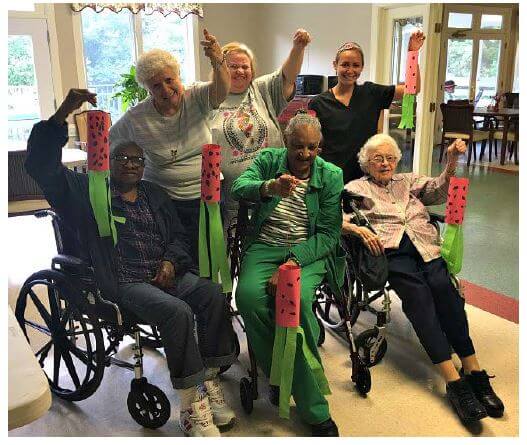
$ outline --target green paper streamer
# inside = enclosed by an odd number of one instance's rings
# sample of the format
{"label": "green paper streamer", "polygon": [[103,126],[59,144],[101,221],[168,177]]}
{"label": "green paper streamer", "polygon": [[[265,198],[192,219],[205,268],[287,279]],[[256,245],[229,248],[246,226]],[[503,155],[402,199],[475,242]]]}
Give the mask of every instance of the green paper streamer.
{"label": "green paper streamer", "polygon": [[114,238],[114,245],[116,241],[116,233],[112,234],[111,215],[111,200],[109,188],[107,181],[110,174],[108,170],[104,171],[94,171],[90,170],[88,173],[89,185],[89,196],[91,205],[97,225],[100,238],[112,235]]}
{"label": "green paper streamer", "polygon": [[446,262],[449,273],[456,275],[461,271],[463,259],[463,233],[462,226],[457,224],[447,224],[443,237],[443,242],[441,248],[441,254],[445,261]]}
{"label": "green paper streamer", "polygon": [[298,336],[302,346],[302,352],[306,360],[314,375],[315,379],[322,394],[326,395],[331,394],[328,381],[324,373],[321,363],[310,350],[305,338],[305,333],[301,327],[293,328],[288,328],[276,325],[275,336],[272,355],[272,361],[270,375],[270,385],[280,386],[279,412],[279,416],[283,418],[289,419],[290,407],[290,401]]}
{"label": "green paper streamer", "polygon": [[413,117],[414,109],[415,95],[411,94],[407,94],[405,93],[403,97],[402,106],[402,113],[400,122],[398,128],[401,129],[414,129],[414,121]]}
{"label": "green paper streamer", "polygon": [[201,277],[211,278],[213,282],[218,283],[220,278],[223,292],[227,293],[232,291],[232,282],[227,256],[220,211],[219,203],[204,203],[203,200],[200,204],[199,235],[198,247],[199,253],[199,268]]}
{"label": "green paper streamer", "polygon": [[211,276],[210,269],[210,265],[208,249],[207,240],[207,212],[205,207],[205,203],[201,200],[200,204],[199,227],[198,251],[199,257],[199,265],[200,277],[205,277],[207,278]]}

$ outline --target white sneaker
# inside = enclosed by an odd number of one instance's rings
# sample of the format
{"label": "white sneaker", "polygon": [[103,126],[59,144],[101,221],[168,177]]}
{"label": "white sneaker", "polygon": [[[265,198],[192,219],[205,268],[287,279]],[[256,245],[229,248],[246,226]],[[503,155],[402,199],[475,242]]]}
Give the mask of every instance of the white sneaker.
{"label": "white sneaker", "polygon": [[208,398],[206,397],[201,400],[192,403],[190,409],[180,412],[180,420],[179,418],[180,427],[186,436],[195,437],[219,437],[220,433],[213,421],[212,412],[210,407]]}
{"label": "white sneaker", "polygon": [[233,410],[226,404],[222,388],[218,378],[204,381],[213,415],[214,424],[219,427],[232,426],[236,420],[236,416]]}

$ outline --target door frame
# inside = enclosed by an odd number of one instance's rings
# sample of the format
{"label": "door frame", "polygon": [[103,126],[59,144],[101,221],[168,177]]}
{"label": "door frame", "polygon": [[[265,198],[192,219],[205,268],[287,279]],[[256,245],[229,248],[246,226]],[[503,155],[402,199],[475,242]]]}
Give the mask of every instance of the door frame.
{"label": "door frame", "polygon": [[[415,139],[413,165],[413,171],[420,174],[430,174],[432,162],[433,134],[435,116],[437,107],[435,103],[440,41],[440,33],[436,31],[437,23],[441,21],[443,4],[418,4],[409,6],[408,4],[395,4],[383,6],[372,6],[372,23],[371,44],[372,52],[370,63],[373,81],[383,84],[390,84],[391,58],[393,31],[391,20],[408,16],[414,16],[419,15],[423,17],[423,31],[426,35],[426,39],[422,49],[420,58],[421,90],[417,97]],[[387,120],[384,124],[384,132],[388,131]],[[386,114],[385,120],[389,119]]]}
{"label": "door frame", "polygon": [[[509,33],[502,30],[512,29],[513,8],[506,6],[492,6],[485,4],[478,5],[446,4],[444,8],[441,21],[442,25],[440,49],[439,68],[436,96],[438,105],[443,101],[443,86],[446,79],[447,44],[453,33],[460,30],[460,28],[448,28],[448,16],[450,12],[469,13],[473,14],[472,29],[464,31],[465,37],[478,42],[473,45],[471,81],[471,87],[469,93],[469,97],[474,98],[475,94],[475,84],[477,73],[477,63],[479,52],[479,39],[501,39],[503,43],[500,56],[497,85],[497,90],[502,91],[511,87],[508,74],[510,70],[507,61],[514,57],[513,39],[515,33]],[[480,30],[481,14],[489,14],[493,13],[503,15],[503,25],[501,30]],[[441,113],[437,114],[434,127],[434,139],[437,144],[441,139],[441,128],[442,122]]]}

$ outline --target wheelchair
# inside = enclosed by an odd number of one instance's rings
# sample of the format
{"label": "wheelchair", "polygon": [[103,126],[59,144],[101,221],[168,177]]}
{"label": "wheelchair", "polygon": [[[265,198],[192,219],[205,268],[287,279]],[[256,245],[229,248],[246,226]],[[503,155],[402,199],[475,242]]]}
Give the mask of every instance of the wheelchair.
{"label": "wheelchair", "polygon": [[[368,367],[372,367],[380,363],[387,351],[386,326],[390,321],[391,300],[390,295],[391,288],[389,282],[382,289],[370,289],[363,283],[350,247],[352,241],[349,236],[342,236],[341,244],[346,253],[346,263],[344,284],[340,298],[326,291],[322,286],[316,302],[316,310],[324,326],[350,342],[350,349],[356,349],[363,363]],[[345,213],[350,215],[351,222],[374,231],[369,221],[359,209],[362,197],[344,190],[342,196],[343,209]],[[368,312],[376,316],[376,322],[373,327],[362,332],[356,337],[354,346],[349,340],[347,333],[356,322],[361,312]],[[438,233],[438,238],[441,243],[440,223],[444,223],[444,216],[434,213],[430,213],[430,223],[434,225]],[[459,293],[463,295],[459,279],[451,274],[451,281]],[[380,308],[374,308],[373,303],[381,298]]]}
{"label": "wheelchair", "polygon": [[[227,231],[227,248],[230,258],[231,275],[234,283],[239,276],[242,257],[242,245],[248,228],[251,211],[254,207],[254,203],[241,200],[239,204],[238,214],[229,224]],[[342,321],[338,327],[343,327],[343,331],[350,345],[350,357],[352,364],[352,372],[351,379],[359,393],[364,396],[371,390],[371,376],[368,368],[362,359],[357,348],[354,347],[355,343],[349,322]],[[243,409],[249,415],[254,409],[254,401],[258,399],[258,386],[257,382],[258,374],[256,359],[249,342],[247,342],[250,365],[247,371],[249,377],[243,377],[240,381],[240,398]],[[322,283],[315,291],[316,299],[313,305],[313,310],[320,328],[320,335],[318,341],[318,347],[324,343],[326,321],[321,315],[322,307],[320,300],[324,298],[329,302],[336,302],[339,297],[335,296],[327,283]],[[245,333],[245,328],[238,312],[233,310],[233,314]],[[338,309],[343,320],[346,319],[346,307],[339,304]],[[327,310],[331,309],[331,303],[328,303]]]}
{"label": "wheelchair", "polygon": [[[34,213],[37,218],[51,216],[58,253],[52,260],[51,268],[36,272],[27,279],[20,290],[16,304],[15,316],[47,377],[52,393],[66,401],[81,401],[93,395],[102,381],[105,368],[113,364],[134,371],[127,400],[128,411],[134,420],[144,427],[154,429],[163,426],[170,417],[170,402],[162,390],[148,382],[143,375],[142,347],[159,348],[163,347],[158,331],[114,303],[104,299],[95,283],[93,268],[81,259],[79,247],[75,235],[58,214],[51,210],[45,210]],[[126,335],[132,337],[133,363],[126,362],[115,357],[120,343]]]}

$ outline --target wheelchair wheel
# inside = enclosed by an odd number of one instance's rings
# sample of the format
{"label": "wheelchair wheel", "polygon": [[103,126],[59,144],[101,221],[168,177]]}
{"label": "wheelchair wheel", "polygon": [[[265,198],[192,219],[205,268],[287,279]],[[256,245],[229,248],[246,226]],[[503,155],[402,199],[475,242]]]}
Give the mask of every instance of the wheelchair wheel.
{"label": "wheelchair wheel", "polygon": [[146,428],[155,429],[164,425],[170,417],[171,411],[170,403],[164,392],[160,390],[157,386],[148,383],[146,378],[132,379],[131,388],[127,398],[127,404],[129,412],[133,419],[139,424]]}
{"label": "wheelchair wheel", "polygon": [[358,391],[361,395],[365,396],[371,389],[371,375],[368,367],[361,363],[357,368],[357,373],[358,373],[355,384]]}
{"label": "wheelchair wheel", "polygon": [[[235,346],[235,351],[236,357],[238,357],[240,353],[240,345],[238,337],[236,333],[234,334],[235,340],[234,338]],[[222,374],[228,370],[232,365],[230,364],[228,365],[227,365],[220,367],[218,374]]]}
{"label": "wheelchair wheel", "polygon": [[[373,328],[363,332],[356,337],[355,342],[358,352],[361,358],[368,367],[374,366],[380,362],[384,356],[387,350],[387,342],[384,337],[378,346],[376,344],[378,340],[379,332],[377,328]],[[377,349],[374,351],[374,347]]]}
{"label": "wheelchair wheel", "polygon": [[324,344],[326,336],[325,329],[324,325],[318,316],[315,314],[316,319],[320,329],[319,338],[318,336],[317,346],[321,346]]}
{"label": "wheelchair wheel", "polygon": [[15,313],[18,322],[48,379],[51,391],[60,398],[71,401],[77,401],[85,399],[94,393],[100,384],[104,373],[105,351],[102,333],[97,317],[88,309],[81,310],[78,298],[85,298],[67,279],[62,273],[51,270],[43,270],[30,276],[21,288],[17,301]]}
{"label": "wheelchair wheel", "polygon": [[240,398],[242,406],[244,410],[247,414],[251,414],[253,410],[253,393],[254,393],[251,381],[248,378],[244,377],[240,381]]}

